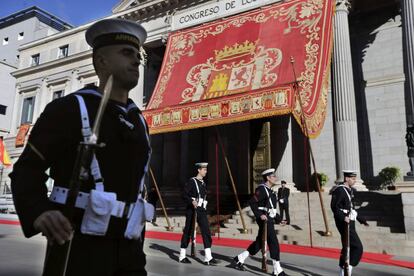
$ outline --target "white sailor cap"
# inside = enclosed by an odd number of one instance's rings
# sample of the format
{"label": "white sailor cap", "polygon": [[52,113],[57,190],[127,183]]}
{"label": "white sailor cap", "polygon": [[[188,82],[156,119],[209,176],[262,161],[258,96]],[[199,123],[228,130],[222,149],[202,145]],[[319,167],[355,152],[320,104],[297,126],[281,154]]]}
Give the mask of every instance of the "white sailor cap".
{"label": "white sailor cap", "polygon": [[344,170],[342,171],[345,178],[346,177],[356,177],[357,175],[357,171],[355,170]]}
{"label": "white sailor cap", "polygon": [[113,19],[106,19],[99,21],[95,23],[89,27],[85,34],[86,41],[92,48],[96,49],[105,46],[117,44],[129,44],[139,49],[145,41],[147,36],[147,32],[141,25],[136,22],[128,20],[115,18]]}
{"label": "white sailor cap", "polygon": [[262,176],[267,176],[275,173],[276,170],[273,168],[269,168],[271,169],[268,169],[262,172]]}
{"label": "white sailor cap", "polygon": [[208,164],[207,162],[197,162],[199,163],[195,163],[195,165],[197,168],[198,169],[203,168],[207,168]]}

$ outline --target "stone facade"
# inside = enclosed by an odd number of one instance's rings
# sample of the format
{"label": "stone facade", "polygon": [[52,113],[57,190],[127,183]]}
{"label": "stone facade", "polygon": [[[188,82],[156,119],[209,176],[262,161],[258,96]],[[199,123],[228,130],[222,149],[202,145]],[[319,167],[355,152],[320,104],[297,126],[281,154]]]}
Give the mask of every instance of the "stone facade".
{"label": "stone facade", "polygon": [[[15,94],[15,78],[9,74],[22,66],[30,66],[31,56],[21,60],[21,55],[19,51],[19,47],[32,41],[40,39],[47,36],[55,34],[63,30],[71,28],[72,26],[56,17],[37,7],[32,7],[27,9],[20,11],[0,19],[0,63],[0,73],[1,93],[0,104],[6,107],[6,114],[0,114],[0,136],[11,131],[11,127]],[[34,52],[31,54],[38,54],[38,52]]]}

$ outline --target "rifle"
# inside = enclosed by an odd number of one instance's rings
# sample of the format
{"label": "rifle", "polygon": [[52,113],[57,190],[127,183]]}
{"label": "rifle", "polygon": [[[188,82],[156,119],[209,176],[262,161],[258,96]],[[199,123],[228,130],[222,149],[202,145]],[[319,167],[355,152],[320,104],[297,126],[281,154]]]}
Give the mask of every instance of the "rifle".
{"label": "rifle", "polygon": [[193,233],[191,247],[191,255],[192,257],[196,257],[196,230],[197,212],[197,206],[195,209],[194,207],[194,211],[192,223],[192,227]]}
{"label": "rifle", "polygon": [[266,273],[268,272],[267,269],[267,256],[266,252],[267,244],[267,220],[266,220],[262,223],[264,223],[264,227],[262,235],[262,244],[261,248],[262,256],[262,271]]}
{"label": "rifle", "polygon": [[350,226],[350,222],[345,222],[346,224],[345,231],[345,237],[346,251],[344,267],[344,276],[349,276],[350,274],[349,268],[350,246]]}
{"label": "rifle", "polygon": [[[75,211],[75,204],[81,186],[90,179],[90,167],[95,149],[99,147],[105,146],[97,143],[99,135],[100,124],[112,89],[113,79],[112,74],[108,79],[104,89],[92,131],[89,141],[81,141],[77,149],[77,155],[70,180],[67,201],[62,211],[68,220],[73,224],[73,219]],[[45,260],[43,272],[42,276],[65,276],[71,248],[72,240],[70,240],[61,245],[56,243],[52,244],[48,243],[47,254]]]}

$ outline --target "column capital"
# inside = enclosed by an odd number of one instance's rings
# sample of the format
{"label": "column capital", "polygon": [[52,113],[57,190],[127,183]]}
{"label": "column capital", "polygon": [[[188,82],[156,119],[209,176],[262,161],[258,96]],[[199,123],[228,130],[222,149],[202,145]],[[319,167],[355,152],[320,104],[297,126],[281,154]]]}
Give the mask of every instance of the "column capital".
{"label": "column capital", "polygon": [[336,12],[338,12],[340,11],[349,13],[349,11],[351,7],[351,1],[353,0],[336,0]]}

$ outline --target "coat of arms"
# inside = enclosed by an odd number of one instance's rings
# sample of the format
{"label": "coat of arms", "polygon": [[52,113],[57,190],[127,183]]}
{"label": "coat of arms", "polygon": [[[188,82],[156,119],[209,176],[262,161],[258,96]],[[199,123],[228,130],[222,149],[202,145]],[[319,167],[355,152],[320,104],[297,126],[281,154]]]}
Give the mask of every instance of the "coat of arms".
{"label": "coat of arms", "polygon": [[266,48],[263,46],[258,46],[258,41],[252,42],[246,40],[245,42],[240,44],[236,43],[232,46],[225,46],[223,49],[214,51],[214,57],[208,58],[206,62],[195,66],[188,72],[186,80],[190,86],[182,91],[182,103],[206,99],[210,99],[254,90],[271,86],[277,81],[277,74],[274,69],[282,63],[282,51],[277,48]]}

